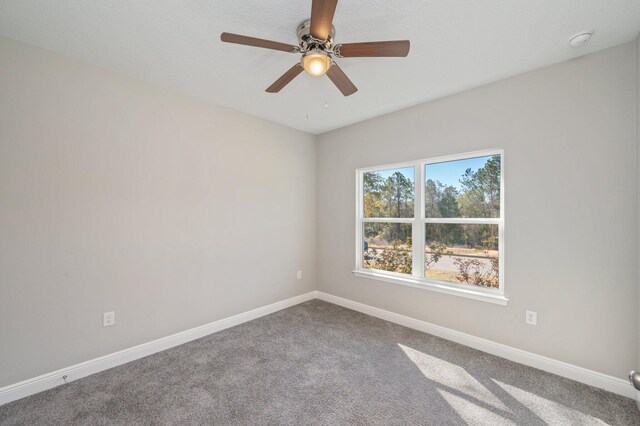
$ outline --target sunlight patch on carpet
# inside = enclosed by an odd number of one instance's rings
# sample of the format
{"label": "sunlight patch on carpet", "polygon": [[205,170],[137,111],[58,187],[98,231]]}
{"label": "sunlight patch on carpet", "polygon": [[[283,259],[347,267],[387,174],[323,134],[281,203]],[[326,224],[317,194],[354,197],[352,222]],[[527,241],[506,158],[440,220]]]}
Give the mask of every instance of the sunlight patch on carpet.
{"label": "sunlight patch on carpet", "polygon": [[492,379],[498,385],[524,406],[533,412],[545,422],[550,425],[565,425],[572,424],[588,426],[595,425],[608,425],[604,421],[563,405],[514,386]]}
{"label": "sunlight patch on carpet", "polygon": [[453,394],[444,390],[438,389],[439,393],[464,421],[466,423],[470,425],[478,424],[480,418],[484,424],[498,425],[516,425],[516,423],[511,420],[506,418],[495,412],[480,406],[462,397]]}
{"label": "sunlight patch on carpet", "polygon": [[503,411],[510,412],[509,408],[496,396],[463,368],[459,366],[416,350],[400,344],[398,344],[410,360],[418,367],[425,377],[448,388],[453,389],[489,406]]}

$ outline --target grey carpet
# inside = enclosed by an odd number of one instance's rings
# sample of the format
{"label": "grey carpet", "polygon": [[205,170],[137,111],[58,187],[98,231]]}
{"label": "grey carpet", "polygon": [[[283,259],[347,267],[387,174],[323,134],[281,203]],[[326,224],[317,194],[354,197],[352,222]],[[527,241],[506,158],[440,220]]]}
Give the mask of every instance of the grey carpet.
{"label": "grey carpet", "polygon": [[633,400],[515,363],[454,343],[324,302],[314,300],[174,348],[0,407],[0,423],[4,425],[91,425],[240,424],[265,425],[332,424],[431,425],[487,424],[568,425],[610,424],[615,425],[640,424],[640,416]]}

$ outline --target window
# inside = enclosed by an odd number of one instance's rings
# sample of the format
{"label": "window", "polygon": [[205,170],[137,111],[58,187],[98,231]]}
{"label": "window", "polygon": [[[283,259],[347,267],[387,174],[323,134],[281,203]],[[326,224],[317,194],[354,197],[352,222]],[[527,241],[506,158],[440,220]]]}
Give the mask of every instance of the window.
{"label": "window", "polygon": [[500,149],[357,170],[357,184],[356,275],[445,292],[506,305],[503,278],[504,252],[503,248],[504,222],[503,153]]}

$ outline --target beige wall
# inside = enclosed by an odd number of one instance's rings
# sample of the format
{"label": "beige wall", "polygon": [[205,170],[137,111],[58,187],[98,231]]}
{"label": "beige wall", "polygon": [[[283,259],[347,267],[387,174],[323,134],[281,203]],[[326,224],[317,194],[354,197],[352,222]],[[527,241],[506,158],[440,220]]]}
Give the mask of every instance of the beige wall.
{"label": "beige wall", "polygon": [[[315,289],[315,192],[316,142],[314,136],[203,102],[0,37],[0,387]],[[116,326],[102,328],[102,312],[116,311]],[[304,270],[304,280],[296,280],[296,270]]]}
{"label": "beige wall", "polygon": [[[633,42],[321,135],[318,146],[318,282],[319,290],[622,378],[635,365],[638,354],[638,213],[637,205],[638,177],[636,129],[636,46]],[[491,148],[504,147],[506,196],[505,281],[509,305],[503,306],[352,276],[354,266],[355,198],[354,172],[357,168]],[[525,310],[538,311],[538,326],[525,325]]]}
{"label": "beige wall", "polygon": [[[0,387],[315,289],[321,290],[620,377],[636,364],[639,355],[638,280],[638,223],[638,164],[638,43],[631,43],[328,133],[316,137],[203,102],[0,37],[0,336]],[[506,307],[354,277],[354,172],[355,168],[496,147],[505,147],[506,205]],[[117,326],[103,329],[101,314],[115,310]],[[524,325],[524,310],[538,311],[538,326]],[[297,269],[304,270],[304,281],[294,279]]]}

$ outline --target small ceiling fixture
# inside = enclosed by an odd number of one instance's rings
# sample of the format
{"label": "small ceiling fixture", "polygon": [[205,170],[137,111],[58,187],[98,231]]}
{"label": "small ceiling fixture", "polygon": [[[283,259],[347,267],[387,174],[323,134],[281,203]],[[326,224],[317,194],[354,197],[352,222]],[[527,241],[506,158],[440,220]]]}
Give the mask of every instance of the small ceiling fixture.
{"label": "small ceiling fixture", "polygon": [[333,58],[373,57],[407,57],[411,43],[407,40],[379,41],[354,43],[334,44],[335,29],[332,23],[338,0],[312,0],[311,18],[301,23],[297,29],[298,45],[294,45],[225,32],[221,34],[221,41],[287,52],[302,55],[300,62],[294,65],[269,87],[265,91],[276,94],[304,70],[310,75],[318,77],[326,74],[344,96],[349,96],[358,90],[338,65]]}
{"label": "small ceiling fixture", "polygon": [[328,71],[332,64],[332,60],[326,52],[316,49],[315,50],[307,52],[302,56],[302,65],[305,71],[309,74],[313,76],[322,76]]}
{"label": "small ceiling fixture", "polygon": [[577,34],[573,36],[569,39],[569,43],[570,47],[575,48],[579,47],[588,43],[593,35],[594,31],[587,31],[589,32],[584,32]]}

